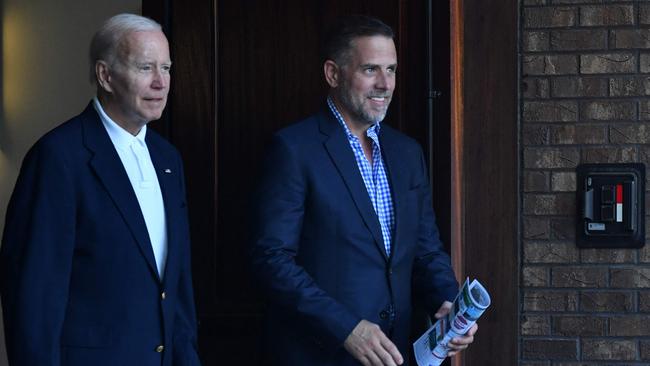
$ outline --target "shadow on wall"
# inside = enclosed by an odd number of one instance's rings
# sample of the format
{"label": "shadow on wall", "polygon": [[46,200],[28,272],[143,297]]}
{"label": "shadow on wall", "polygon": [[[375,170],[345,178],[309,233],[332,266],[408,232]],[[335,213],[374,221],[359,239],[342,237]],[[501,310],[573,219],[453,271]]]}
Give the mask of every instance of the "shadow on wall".
{"label": "shadow on wall", "polygon": [[[9,148],[9,143],[8,134],[6,130],[6,120],[4,112],[4,88],[1,86],[4,85],[4,15],[4,8],[0,5],[0,183],[4,182],[10,170],[7,156]],[[5,346],[4,331],[0,331],[0,366],[8,365]],[[0,191],[0,208],[3,212],[0,216],[0,220],[4,221],[4,207],[9,198],[4,189]],[[4,329],[3,324],[2,312],[0,312],[0,329]],[[2,224],[0,227],[4,227]],[[0,308],[1,310],[1,301]]]}

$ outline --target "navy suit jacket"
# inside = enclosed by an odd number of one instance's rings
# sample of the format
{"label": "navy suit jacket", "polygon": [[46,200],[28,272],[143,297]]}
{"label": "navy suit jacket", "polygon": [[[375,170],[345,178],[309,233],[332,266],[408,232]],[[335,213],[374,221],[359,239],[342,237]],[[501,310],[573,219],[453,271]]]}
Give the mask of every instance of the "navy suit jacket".
{"label": "navy suit jacket", "polygon": [[147,130],[146,140],[163,195],[168,233],[168,256],[163,280],[158,274],[151,245],[139,204],[122,163],[99,117],[91,103],[84,112],[51,131],[39,140],[26,155],[8,208],[0,256],[0,283],[8,358],[11,366],[59,365],[72,366],[133,365],[144,366],[199,365],[196,349],[196,325],[190,265],[189,235],[182,163],[177,151],[151,129]]}
{"label": "navy suit jacket", "polygon": [[275,135],[266,159],[263,176],[255,200],[255,223],[251,250],[253,269],[261,286],[268,293],[269,307],[265,330],[265,363],[277,365],[350,365],[357,364],[342,346],[346,338],[362,318],[375,323],[391,338],[406,359],[410,351],[409,336],[413,296],[434,313],[444,300],[452,300],[458,289],[448,255],[440,243],[433,212],[426,166],[419,144],[385,124],[381,125],[380,142],[394,201],[395,223],[390,257],[386,255],[379,222],[364,184],[352,150],[342,128],[327,109],[318,114],[282,130]]}

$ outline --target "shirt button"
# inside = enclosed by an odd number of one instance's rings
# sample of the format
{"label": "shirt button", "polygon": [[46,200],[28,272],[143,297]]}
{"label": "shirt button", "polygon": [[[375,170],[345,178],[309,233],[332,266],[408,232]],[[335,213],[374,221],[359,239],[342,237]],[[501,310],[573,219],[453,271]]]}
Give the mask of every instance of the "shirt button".
{"label": "shirt button", "polygon": [[391,275],[393,274],[393,272],[392,268],[389,268],[388,270],[388,274]]}
{"label": "shirt button", "polygon": [[381,319],[387,319],[388,317],[388,312],[386,311],[381,311],[379,315]]}
{"label": "shirt button", "polygon": [[164,350],[164,346],[162,345],[160,345],[156,347],[155,351],[159,353],[162,353]]}
{"label": "shirt button", "polygon": [[161,294],[161,299],[164,300],[166,299],[166,292],[163,291]]}

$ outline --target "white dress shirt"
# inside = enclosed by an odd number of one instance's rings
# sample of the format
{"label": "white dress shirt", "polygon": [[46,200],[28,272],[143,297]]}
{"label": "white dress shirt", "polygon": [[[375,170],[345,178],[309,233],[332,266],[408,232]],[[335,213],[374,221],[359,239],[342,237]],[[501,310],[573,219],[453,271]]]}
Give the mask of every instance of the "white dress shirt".
{"label": "white dress shirt", "polygon": [[147,126],[143,126],[139,133],[134,136],[114,122],[104,111],[96,96],[93,100],[93,104],[116,150],[127,173],[141,209],[152,246],[153,251],[160,279],[163,278],[168,249],[165,210],[161,191],[157,177],[145,140]]}

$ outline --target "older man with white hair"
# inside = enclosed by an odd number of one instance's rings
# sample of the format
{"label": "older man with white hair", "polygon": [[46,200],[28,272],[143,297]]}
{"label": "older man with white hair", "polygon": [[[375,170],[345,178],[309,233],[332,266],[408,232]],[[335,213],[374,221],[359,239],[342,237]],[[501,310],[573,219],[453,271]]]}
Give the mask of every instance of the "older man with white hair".
{"label": "older man with white hair", "polygon": [[191,277],[189,235],[182,162],[176,149],[154,132],[147,129],[147,122],[160,118],[167,101],[171,65],[168,42],[159,24],[150,19],[131,14],[120,14],[107,20],[94,36],[90,48],[91,79],[97,84],[97,95],[82,113],[49,132],[36,143],[26,156],[8,208],[0,255],[0,281],[9,364],[13,366],[41,365],[94,366],[108,365],[171,366],[200,364],[196,349],[196,320]]}

